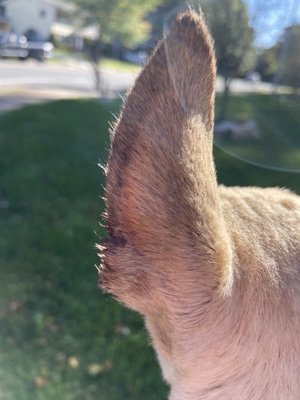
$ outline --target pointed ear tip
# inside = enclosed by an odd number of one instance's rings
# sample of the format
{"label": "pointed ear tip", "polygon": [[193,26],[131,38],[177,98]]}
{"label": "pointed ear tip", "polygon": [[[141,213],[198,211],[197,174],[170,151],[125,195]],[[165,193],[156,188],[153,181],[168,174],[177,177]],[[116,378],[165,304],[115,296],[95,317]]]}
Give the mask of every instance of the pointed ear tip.
{"label": "pointed ear tip", "polygon": [[194,23],[200,22],[204,19],[202,19],[202,14],[194,9],[193,8],[189,8],[185,10],[179,12],[176,17],[176,21],[180,23],[181,22],[185,23],[189,22],[194,21]]}
{"label": "pointed ear tip", "polygon": [[189,42],[193,36],[196,39],[203,40],[207,43],[213,48],[213,41],[210,33],[202,13],[195,11],[197,10],[189,9],[179,13],[176,17],[171,29],[171,35],[174,34],[183,38],[184,36]]}

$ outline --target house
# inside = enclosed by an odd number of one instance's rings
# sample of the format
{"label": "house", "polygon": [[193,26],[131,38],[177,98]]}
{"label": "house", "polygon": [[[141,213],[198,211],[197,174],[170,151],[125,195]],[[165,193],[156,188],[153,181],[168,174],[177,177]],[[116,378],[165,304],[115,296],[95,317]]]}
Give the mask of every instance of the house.
{"label": "house", "polygon": [[31,39],[48,40],[51,35],[53,25],[61,17],[65,22],[66,16],[74,10],[74,5],[60,0],[0,0],[0,30],[9,30],[19,35],[24,35]]}

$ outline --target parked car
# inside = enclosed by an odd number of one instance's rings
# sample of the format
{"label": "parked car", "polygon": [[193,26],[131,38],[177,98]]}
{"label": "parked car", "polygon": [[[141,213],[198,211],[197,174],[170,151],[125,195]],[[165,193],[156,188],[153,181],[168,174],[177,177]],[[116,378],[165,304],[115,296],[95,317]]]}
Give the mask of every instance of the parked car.
{"label": "parked car", "polygon": [[18,58],[21,60],[25,60],[29,58],[33,58],[39,61],[43,61],[51,57],[55,48],[51,42],[37,41],[28,41],[25,36],[19,36],[13,33],[4,32],[0,34],[0,58]]}
{"label": "parked car", "polygon": [[5,32],[1,34],[0,35],[0,57],[7,58],[14,58],[25,59],[28,57],[27,40],[25,36],[19,36],[15,34]]}

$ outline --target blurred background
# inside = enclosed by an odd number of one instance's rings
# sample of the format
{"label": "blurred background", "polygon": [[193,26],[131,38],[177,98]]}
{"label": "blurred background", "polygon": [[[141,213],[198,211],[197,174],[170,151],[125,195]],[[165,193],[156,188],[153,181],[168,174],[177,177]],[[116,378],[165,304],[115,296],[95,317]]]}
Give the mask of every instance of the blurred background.
{"label": "blurred background", "polygon": [[[166,399],[167,392],[141,318],[101,292],[97,287],[97,257],[94,245],[106,232],[99,223],[104,205],[102,200],[104,179],[98,163],[105,163],[109,146],[108,128],[120,110],[123,96],[130,87],[158,41],[167,30],[173,15],[186,6],[184,2],[173,0],[0,0],[0,369],[0,400],[67,400],[71,399],[134,400]],[[285,186],[300,194],[300,0],[204,0],[188,3],[203,11],[214,37],[218,61],[218,74],[216,100],[215,153],[219,181],[227,185]]]}

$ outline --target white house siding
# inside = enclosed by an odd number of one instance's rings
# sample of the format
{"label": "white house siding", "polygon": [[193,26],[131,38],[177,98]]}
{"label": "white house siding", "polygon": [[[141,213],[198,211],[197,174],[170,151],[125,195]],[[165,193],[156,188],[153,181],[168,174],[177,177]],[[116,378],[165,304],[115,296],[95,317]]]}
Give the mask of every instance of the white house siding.
{"label": "white house siding", "polygon": [[30,30],[34,30],[38,34],[40,38],[45,40],[49,38],[51,31],[51,27],[55,20],[56,16],[56,7],[44,0],[7,0],[6,5],[6,15],[10,22],[13,31],[18,34],[24,34]]}

